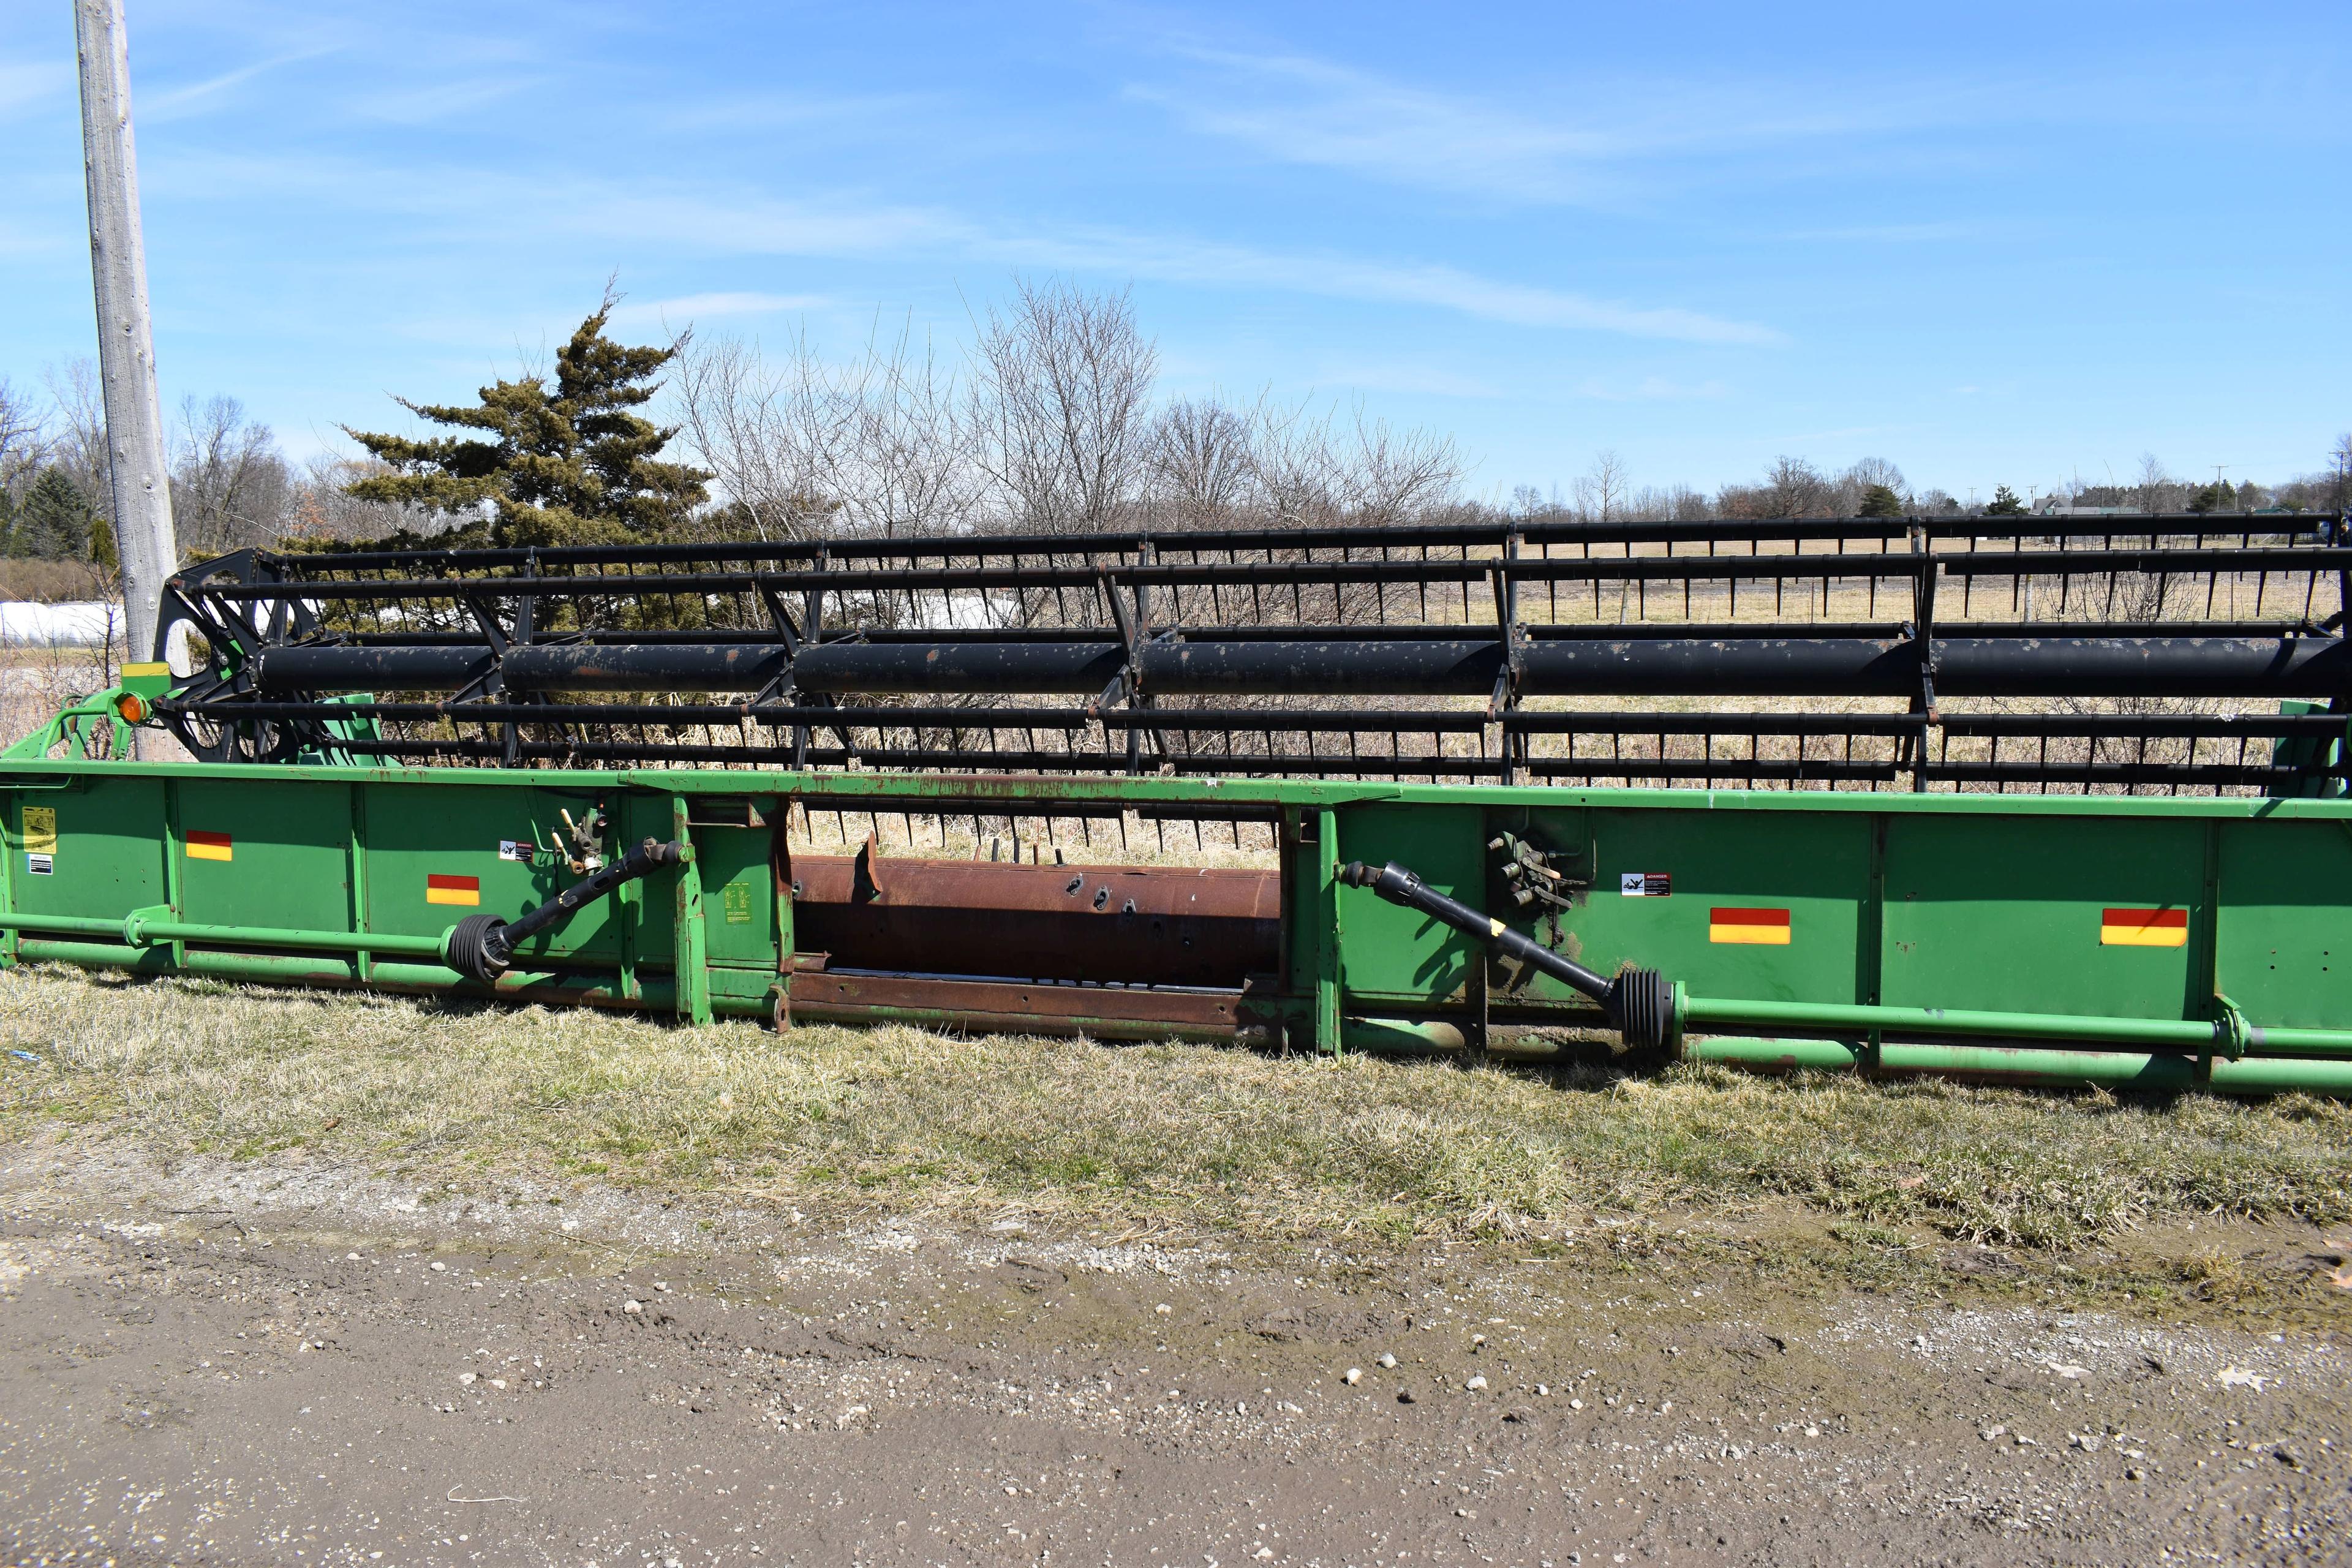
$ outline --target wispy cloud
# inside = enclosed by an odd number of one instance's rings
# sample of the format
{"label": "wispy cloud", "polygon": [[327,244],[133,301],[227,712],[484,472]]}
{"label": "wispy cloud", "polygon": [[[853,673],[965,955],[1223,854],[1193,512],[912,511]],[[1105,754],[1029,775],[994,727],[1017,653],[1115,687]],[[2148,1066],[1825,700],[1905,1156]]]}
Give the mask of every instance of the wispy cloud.
{"label": "wispy cloud", "polygon": [[1596,377],[1584,379],[1575,389],[1578,396],[1604,402],[1631,402],[1710,400],[1728,396],[1730,388],[1723,380],[1711,379],[1687,384],[1660,375],[1650,375],[1629,381]]}
{"label": "wispy cloud", "polygon": [[642,302],[627,301],[615,309],[612,318],[618,324],[688,324],[706,319],[762,315],[822,309],[833,302],[826,297],[814,294],[792,295],[750,291],[715,291]]}
{"label": "wispy cloud", "polygon": [[834,95],[792,92],[728,95],[662,108],[648,118],[655,129],[673,132],[722,132],[738,134],[751,131],[801,128],[815,125],[919,121],[933,105],[931,100],[916,94]]}
{"label": "wispy cloud", "polygon": [[425,126],[465,116],[536,87],[544,79],[539,74],[520,71],[481,75],[369,93],[355,100],[351,108],[356,115],[401,125]]}
{"label": "wispy cloud", "polygon": [[857,208],[747,200],[642,196],[566,204],[584,221],[603,226],[615,216],[624,233],[656,233],[717,249],[787,254],[897,254],[946,251],[1003,265],[1109,273],[1160,282],[1237,288],[1268,288],[1294,293],[1433,308],[1513,324],[1701,342],[1764,345],[1784,341],[1770,328],[1675,307],[1647,306],[1484,276],[1448,265],[1317,252],[1287,252],[1185,237],[1110,228],[996,229],[940,211],[907,207]]}
{"label": "wispy cloud", "polygon": [[1519,200],[1570,201],[1601,195],[1609,182],[1599,163],[1621,149],[1612,136],[1548,124],[1482,104],[1428,92],[1311,58],[1185,50],[1183,56],[1205,70],[1182,84],[1136,83],[1126,89],[1129,99],[1161,107],[1195,132],[1240,142],[1285,162],[1349,170],[1396,182]]}
{"label": "wispy cloud", "polygon": [[1491,277],[1446,264],[1318,251],[1287,251],[1183,236],[1108,227],[990,225],[938,207],[793,200],[748,190],[652,190],[598,182],[495,178],[415,165],[363,168],[301,158],[240,157],[195,161],[181,168],[179,192],[220,200],[240,191],[281,201],[298,195],[447,227],[452,237],[478,235],[487,224],[515,234],[560,235],[634,250],[651,243],[676,254],[903,258],[938,256],[999,266],[1099,273],[1158,282],[1290,293],[1433,309],[1514,325],[1715,344],[1770,345],[1786,341],[1775,329],[1684,308],[1602,298],[1570,289]]}
{"label": "wispy cloud", "polygon": [[64,237],[53,230],[31,230],[0,217],[0,256],[28,257],[65,253],[69,247]]}
{"label": "wispy cloud", "polygon": [[1676,307],[1649,306],[1490,277],[1445,264],[1356,257],[1337,253],[1287,252],[1150,235],[1109,234],[1095,236],[1034,236],[992,243],[1011,261],[1026,264],[1118,271],[1157,280],[1245,288],[1271,288],[1311,295],[1433,308],[1510,324],[1707,343],[1769,345],[1785,341],[1776,330]]}
{"label": "wispy cloud", "polygon": [[1908,244],[1984,239],[2013,234],[2016,226],[1970,219],[1853,226],[1790,231],[1780,237],[1788,240],[1897,244]]}
{"label": "wispy cloud", "polygon": [[1326,367],[1309,379],[1320,385],[1344,387],[1353,390],[1388,392],[1476,400],[1500,398],[1505,391],[1488,380],[1431,364],[1372,363]]}
{"label": "wispy cloud", "polygon": [[1971,87],[1823,93],[1681,79],[1629,93],[1622,87],[1578,91],[1584,118],[1527,112],[1495,100],[1433,90],[1303,54],[1253,54],[1176,45],[1165,52],[1186,66],[1179,80],[1129,84],[1128,97],[1163,108],[1192,131],[1244,143],[1278,161],[1347,170],[1383,181],[1525,204],[1604,203],[1632,196],[1661,160],[1941,124],[1979,97]]}
{"label": "wispy cloud", "polygon": [[70,62],[36,61],[0,61],[0,117],[12,117],[24,110],[47,108],[52,101],[74,90],[74,72]]}
{"label": "wispy cloud", "polygon": [[278,68],[334,53],[331,47],[315,47],[290,51],[216,74],[211,78],[134,99],[134,110],[141,123],[160,123],[190,118],[221,107],[233,100],[236,88]]}

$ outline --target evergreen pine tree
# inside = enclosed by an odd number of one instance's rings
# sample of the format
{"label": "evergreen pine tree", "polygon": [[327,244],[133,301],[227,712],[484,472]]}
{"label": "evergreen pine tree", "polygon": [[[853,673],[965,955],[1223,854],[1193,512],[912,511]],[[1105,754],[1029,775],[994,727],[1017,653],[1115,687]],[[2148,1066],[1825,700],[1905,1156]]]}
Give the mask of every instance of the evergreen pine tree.
{"label": "evergreen pine tree", "polygon": [[2028,510],[2025,505],[2007,485],[1997,486],[1994,498],[1985,510],[1988,516],[2021,516]]}
{"label": "evergreen pine tree", "polygon": [[2194,514],[2204,515],[2219,510],[2235,510],[2236,493],[2224,483],[2217,482],[2198,487],[2187,503],[2188,510]]}
{"label": "evergreen pine tree", "polygon": [[54,466],[44,468],[26,493],[10,542],[12,552],[53,560],[84,560],[89,550],[96,516],[88,499],[64,468]]}
{"label": "evergreen pine tree", "polygon": [[1885,519],[1899,518],[1905,515],[1902,500],[1891,488],[1884,484],[1872,484],[1864,491],[1856,516],[1868,519]]}
{"label": "evergreen pine tree", "polygon": [[351,430],[345,432],[396,471],[352,482],[346,492],[359,499],[462,513],[490,505],[494,520],[459,531],[462,536],[507,545],[604,543],[656,537],[707,499],[707,473],[686,465],[656,460],[677,429],[656,426],[634,412],[657,394],[656,375],[677,353],[677,347],[632,347],[615,342],[603,333],[618,297],[610,292],[558,353],[553,386],[529,376],[480,388],[478,406],[422,405],[399,399],[404,408],[435,424],[486,432],[485,439],[457,436],[416,439]]}

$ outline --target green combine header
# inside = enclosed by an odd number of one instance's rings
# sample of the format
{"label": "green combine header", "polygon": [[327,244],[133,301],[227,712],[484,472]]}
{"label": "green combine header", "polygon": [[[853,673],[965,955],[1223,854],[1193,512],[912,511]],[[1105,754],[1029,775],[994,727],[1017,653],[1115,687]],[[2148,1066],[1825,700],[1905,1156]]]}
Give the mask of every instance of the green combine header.
{"label": "green combine header", "polygon": [[[2336,519],[2102,519],[2099,534],[1986,537],[1984,520],[1456,528],[226,557],[172,581],[152,664],[69,709],[0,760],[0,961],[646,1010],[698,1024],[722,1016],[1236,1041],[1318,1051],[1479,1049],[1538,1039],[1663,1060],[2235,1092],[2352,1090],[2352,803],[2346,798],[2345,548]],[[1184,866],[1157,851],[1170,826],[1234,851]]]}

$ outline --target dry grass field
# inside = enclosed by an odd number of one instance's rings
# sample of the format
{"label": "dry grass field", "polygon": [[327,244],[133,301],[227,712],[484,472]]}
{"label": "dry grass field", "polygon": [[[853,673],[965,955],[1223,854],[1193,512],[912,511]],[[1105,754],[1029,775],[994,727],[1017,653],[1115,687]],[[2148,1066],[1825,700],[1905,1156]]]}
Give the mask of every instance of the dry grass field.
{"label": "dry grass field", "polygon": [[2142,1225],[2211,1215],[2326,1224],[2352,1217],[2352,1108],[2320,1100],[2140,1101],[1924,1083],[1764,1079],[1693,1069],[1647,1080],[1591,1070],[1353,1057],[1335,1061],[1218,1048],[804,1026],[780,1036],[740,1022],[695,1030],[623,1016],[257,990],[200,981],[137,981],[48,968],[0,978],[0,1142],[52,1138],[127,1146],[160,1159],[320,1157],[460,1188],[598,1186],[758,1208],[809,1206],[971,1219],[1011,1208],[1097,1230],[1346,1238],[1371,1247],[1448,1236],[1552,1244],[1605,1223],[1794,1207],[1900,1247],[1903,1236],[2059,1249],[2105,1244]]}

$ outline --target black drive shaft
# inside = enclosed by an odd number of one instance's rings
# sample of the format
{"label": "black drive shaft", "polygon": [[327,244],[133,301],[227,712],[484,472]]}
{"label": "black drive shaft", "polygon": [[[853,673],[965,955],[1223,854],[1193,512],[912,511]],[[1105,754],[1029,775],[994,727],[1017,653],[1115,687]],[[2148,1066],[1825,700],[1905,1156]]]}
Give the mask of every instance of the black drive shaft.
{"label": "black drive shaft", "polygon": [[1496,950],[1507,958],[1554,976],[1599,1004],[1629,1047],[1655,1049],[1667,1045],[1672,1025],[1672,986],[1655,971],[1629,967],[1610,978],[1549,949],[1500,921],[1428,887],[1415,873],[1393,862],[1377,868],[1358,860],[1342,868],[1339,879],[1350,886],[1369,888],[1388,901],[1424,913]]}
{"label": "black drive shaft", "polygon": [[625,857],[586,878],[510,922],[492,914],[469,916],[452,928],[445,946],[446,963],[458,973],[487,984],[494,984],[511,963],[514,949],[522,942],[581,907],[662,866],[679,864],[688,857],[685,844],[675,841],[666,843],[648,837]]}

